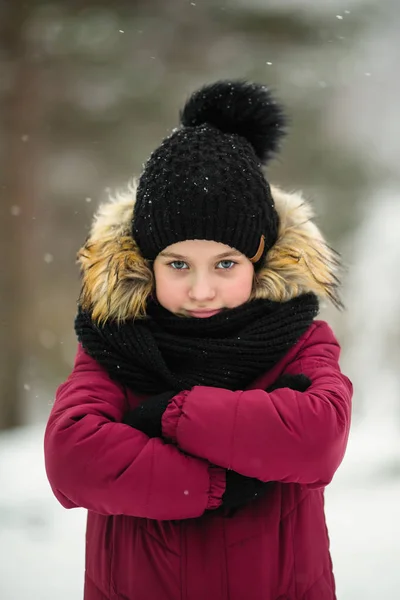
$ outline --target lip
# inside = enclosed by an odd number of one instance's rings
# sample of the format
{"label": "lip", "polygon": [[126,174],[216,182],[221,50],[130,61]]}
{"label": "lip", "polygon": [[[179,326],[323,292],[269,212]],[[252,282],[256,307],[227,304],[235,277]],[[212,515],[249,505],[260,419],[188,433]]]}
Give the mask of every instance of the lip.
{"label": "lip", "polygon": [[220,310],[222,309],[218,309],[214,310],[203,310],[191,311],[187,311],[188,313],[191,317],[200,318],[207,318],[215,315],[222,311]]}

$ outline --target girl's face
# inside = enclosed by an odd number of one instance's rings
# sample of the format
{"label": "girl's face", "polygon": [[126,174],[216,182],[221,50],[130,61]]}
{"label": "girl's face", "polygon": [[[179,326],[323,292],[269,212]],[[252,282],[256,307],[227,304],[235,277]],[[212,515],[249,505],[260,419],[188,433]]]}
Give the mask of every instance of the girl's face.
{"label": "girl's face", "polygon": [[253,265],[247,257],[238,251],[224,244],[218,242],[205,240],[187,240],[168,246],[158,255],[154,262],[154,270],[156,293],[159,303],[170,312],[184,316],[203,318],[209,317],[224,309],[234,308],[248,301],[252,292],[254,273]]}

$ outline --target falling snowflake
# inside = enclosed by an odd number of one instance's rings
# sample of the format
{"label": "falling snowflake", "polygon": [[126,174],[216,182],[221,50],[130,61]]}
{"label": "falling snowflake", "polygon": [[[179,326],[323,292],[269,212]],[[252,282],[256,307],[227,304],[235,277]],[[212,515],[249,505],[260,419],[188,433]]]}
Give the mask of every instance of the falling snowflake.
{"label": "falling snowflake", "polygon": [[19,216],[21,213],[21,209],[18,205],[14,205],[10,207],[10,211],[12,216]]}

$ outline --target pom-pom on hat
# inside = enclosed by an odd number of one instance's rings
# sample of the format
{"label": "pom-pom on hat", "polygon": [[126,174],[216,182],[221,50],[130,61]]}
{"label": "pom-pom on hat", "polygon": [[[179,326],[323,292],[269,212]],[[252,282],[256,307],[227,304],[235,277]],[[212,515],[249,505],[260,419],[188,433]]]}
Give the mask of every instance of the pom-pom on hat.
{"label": "pom-pom on hat", "polygon": [[269,185],[261,169],[275,153],[285,130],[286,121],[282,109],[265,85],[237,81],[220,81],[197,90],[189,99],[180,114],[180,127],[164,140],[149,158],[139,179],[132,228],[133,235],[144,258],[154,260],[165,247],[180,241],[198,239],[213,240],[231,246],[246,255],[257,267],[277,239],[278,219]]}

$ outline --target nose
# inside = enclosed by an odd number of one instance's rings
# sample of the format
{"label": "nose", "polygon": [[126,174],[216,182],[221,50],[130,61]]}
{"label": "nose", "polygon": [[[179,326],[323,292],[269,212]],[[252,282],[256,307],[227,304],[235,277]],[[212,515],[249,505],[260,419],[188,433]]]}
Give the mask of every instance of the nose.
{"label": "nose", "polygon": [[191,282],[188,295],[191,300],[196,302],[201,303],[207,302],[214,299],[216,295],[216,291],[214,286],[210,278],[206,275],[196,275]]}

